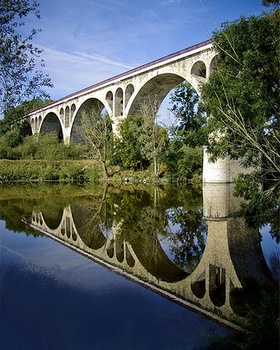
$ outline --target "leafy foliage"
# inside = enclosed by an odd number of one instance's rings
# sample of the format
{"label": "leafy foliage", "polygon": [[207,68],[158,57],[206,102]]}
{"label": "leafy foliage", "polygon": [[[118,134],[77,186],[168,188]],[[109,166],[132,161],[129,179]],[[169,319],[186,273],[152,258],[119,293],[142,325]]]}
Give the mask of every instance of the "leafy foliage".
{"label": "leafy foliage", "polygon": [[0,48],[1,52],[0,59],[0,111],[8,110],[16,106],[25,100],[36,98],[46,98],[48,96],[42,87],[53,87],[50,78],[41,71],[36,70],[37,62],[42,68],[44,65],[44,60],[39,61],[42,50],[34,46],[32,42],[39,30],[37,29],[32,29],[30,34],[25,36],[23,28],[25,24],[24,18],[32,14],[39,19],[40,15],[38,8],[39,4],[36,0],[32,1],[26,0],[4,0],[0,2]]}
{"label": "leafy foliage", "polygon": [[262,5],[265,6],[269,6],[267,7],[271,6],[275,6],[276,7],[280,5],[280,1],[278,0],[262,0]]}
{"label": "leafy foliage", "polygon": [[200,99],[197,93],[191,85],[185,81],[177,87],[171,97],[172,108],[170,110],[174,115],[177,122],[170,130],[170,136],[165,153],[165,160],[167,168],[167,176],[172,178],[189,180],[202,173],[202,161],[203,157],[202,146],[206,144],[207,138],[206,116],[201,106]]}
{"label": "leafy foliage", "polygon": [[142,168],[146,168],[153,163],[155,168],[154,174],[158,175],[158,166],[165,148],[167,137],[167,133],[166,129],[161,127],[156,121],[156,115],[153,109],[147,105],[143,105],[142,114],[141,116],[129,116],[125,119],[122,122],[119,126],[119,138],[115,144],[122,165],[126,168],[135,168],[133,169]]}
{"label": "leafy foliage", "polygon": [[141,144],[139,140],[143,123],[143,117],[139,116],[137,117],[129,116],[123,120],[119,126],[119,137],[115,141],[115,151],[118,155],[121,165],[125,168],[131,168],[135,169],[140,168],[144,168],[149,165],[149,161],[146,157],[142,155],[141,148]]}
{"label": "leafy foliage", "polygon": [[279,350],[279,290],[273,290],[271,293],[263,292],[258,303],[252,307],[248,307],[248,323],[249,329],[243,333],[238,333],[224,339],[219,338],[215,339],[211,345],[204,349],[211,350],[260,350],[268,348],[272,350]]}
{"label": "leafy foliage", "polygon": [[193,87],[189,83],[185,81],[177,86],[175,90],[170,99],[173,105],[170,109],[177,121],[178,121],[175,127],[172,131],[172,134],[179,134],[182,139],[187,146],[193,147],[202,146],[206,144],[207,140],[206,115],[202,108],[199,96]]}
{"label": "leafy foliage", "polygon": [[200,175],[202,170],[203,156],[203,151],[202,147],[197,147],[193,148],[183,143],[182,139],[177,135],[173,139],[169,140],[169,142],[165,154],[165,160],[167,168],[167,172],[166,176],[172,179],[183,180],[187,181]]}
{"label": "leafy foliage", "polygon": [[280,124],[279,113],[279,89],[279,70],[280,48],[278,43],[279,11],[259,17],[252,16],[248,19],[242,17],[234,23],[226,23],[221,31],[214,33],[213,44],[218,53],[219,65],[216,71],[202,89],[203,102],[207,112],[211,117],[209,121],[212,133],[210,137],[209,151],[214,159],[228,155],[232,158],[241,160],[244,166],[259,166],[261,155],[263,171],[271,173],[280,171],[279,140],[279,128]]}
{"label": "leafy foliage", "polygon": [[40,160],[38,159],[51,160],[78,159],[82,158],[85,151],[85,147],[74,145],[66,145],[60,142],[59,141],[56,133],[53,133],[45,135],[43,134],[25,137],[22,141],[22,143],[18,144],[19,137],[18,132],[19,130],[15,128],[5,134],[0,140],[0,159],[7,159],[14,160],[25,159],[29,159]]}
{"label": "leafy foliage", "polygon": [[[210,77],[209,81],[202,87],[202,97],[204,106],[209,116],[209,145],[208,149],[212,160],[228,156],[232,159],[238,159],[244,167],[251,167],[252,171],[250,177],[241,176],[237,180],[237,195],[244,196],[249,200],[248,206],[242,208],[248,223],[256,226],[264,224],[270,220],[272,212],[276,213],[280,205],[280,188],[279,184],[280,164],[280,124],[279,109],[280,103],[279,94],[280,90],[279,67],[280,60],[279,27],[280,11],[276,10],[258,17],[252,16],[248,19],[243,17],[232,23],[225,23],[221,30],[214,33],[212,42],[218,54],[218,68]],[[263,192],[259,184],[265,184]]]}
{"label": "leafy foliage", "polygon": [[[112,123],[108,114],[104,112],[104,114],[87,109],[81,114],[80,118],[80,123],[75,125],[75,132],[79,135],[80,139],[89,146],[89,151],[93,159],[98,159],[102,166],[105,178],[107,179],[111,176],[108,171],[108,164],[112,150],[113,144]],[[101,105],[100,108],[101,111]]]}
{"label": "leafy foliage", "polygon": [[53,101],[49,99],[41,99],[37,98],[32,100],[23,102],[17,106],[4,111],[4,118],[0,122],[0,137],[10,132],[15,132],[15,129],[18,134],[17,144],[20,144],[25,136],[31,135],[31,128],[27,121],[23,117],[31,111],[44,106]]}

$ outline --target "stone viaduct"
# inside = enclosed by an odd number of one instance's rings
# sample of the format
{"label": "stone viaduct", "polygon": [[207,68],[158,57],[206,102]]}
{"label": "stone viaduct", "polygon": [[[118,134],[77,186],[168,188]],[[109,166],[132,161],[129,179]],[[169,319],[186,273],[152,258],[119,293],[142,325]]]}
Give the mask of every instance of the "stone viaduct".
{"label": "stone viaduct", "polygon": [[39,109],[30,112],[27,117],[32,129],[32,133],[48,132],[55,131],[60,134],[65,143],[69,143],[71,139],[74,125],[83,110],[90,108],[94,111],[99,113],[105,108],[114,122],[115,127],[119,119],[131,115],[137,115],[141,102],[147,98],[156,99],[160,105],[164,98],[169,92],[173,88],[181,82],[187,79],[199,93],[199,83],[205,81],[215,67],[216,59],[216,55],[212,48],[210,41],[205,41],[138,67],[93,85],[62,98]]}
{"label": "stone viaduct", "polygon": [[[129,115],[139,115],[141,106],[145,100],[153,101],[153,108],[159,108],[161,103],[169,92],[180,83],[186,80],[200,93],[200,84],[206,81],[217,65],[217,57],[210,41],[208,40],[184,49],[148,63],[93,85],[64,97],[41,108],[30,112],[26,117],[31,127],[32,134],[54,132],[67,144],[77,137],[74,126],[80,122],[83,111],[90,110],[94,113],[99,114],[106,109],[113,122],[114,132],[117,132],[118,122]],[[203,182],[232,182],[235,175],[241,171],[237,162],[227,160],[219,160],[213,164],[208,161],[207,149],[204,153],[203,176]]]}

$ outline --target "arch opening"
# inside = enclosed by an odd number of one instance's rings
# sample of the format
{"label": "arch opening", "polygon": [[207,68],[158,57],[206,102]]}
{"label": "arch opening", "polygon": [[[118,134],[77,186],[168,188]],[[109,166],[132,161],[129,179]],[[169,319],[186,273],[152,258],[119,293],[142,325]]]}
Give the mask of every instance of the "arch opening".
{"label": "arch opening", "polygon": [[76,105],[74,104],[71,105],[70,120],[70,124],[72,122],[74,115],[74,114],[76,110]]}
{"label": "arch opening", "polygon": [[226,296],[225,289],[226,288],[225,283],[225,269],[211,264],[209,266],[209,290],[210,298],[212,301],[214,305],[219,307],[223,305],[224,305]]}
{"label": "arch opening", "polygon": [[65,127],[69,127],[70,121],[70,109],[68,105],[65,109]]}
{"label": "arch opening", "polygon": [[131,84],[130,84],[126,87],[125,92],[125,107],[126,107],[131,97],[134,92],[134,90],[135,90],[133,85]]}
{"label": "arch opening", "polygon": [[202,61],[198,61],[196,62],[195,62],[191,69],[191,75],[196,79],[199,81],[204,81],[206,78],[206,66],[204,62]]}
{"label": "arch opening", "polygon": [[60,141],[63,140],[63,134],[61,124],[56,114],[52,112],[50,112],[44,119],[41,126],[40,132],[46,134],[55,132],[57,135],[57,136]]}
{"label": "arch opening", "polygon": [[193,89],[197,91],[195,86],[193,86],[190,81],[188,81],[183,77],[176,74],[168,73],[156,76],[152,79],[143,86],[135,97],[133,101],[129,102],[128,105],[129,111],[127,115],[137,116],[141,115],[142,108],[145,101],[149,101],[157,118],[158,125],[168,126],[172,125],[176,122],[174,114],[171,111],[172,106],[171,101],[171,97],[178,85],[186,81],[191,84]]}
{"label": "arch opening", "polygon": [[60,119],[61,120],[65,119],[64,118],[64,110],[65,109],[61,108],[59,113]]}
{"label": "arch opening", "polygon": [[126,261],[127,263],[131,268],[134,267],[135,263],[135,261],[133,257],[127,244],[126,242]]}
{"label": "arch opening", "polygon": [[122,116],[123,114],[123,90],[120,88],[118,88],[115,93],[115,112],[115,116]]}
{"label": "arch opening", "polygon": [[151,274],[158,279],[167,282],[176,282],[180,281],[190,275],[172,262],[166,254],[162,247],[160,241],[159,243],[158,237],[154,235],[150,235],[147,240],[139,242],[140,241],[131,241],[130,244],[135,254],[144,268]]}
{"label": "arch opening", "polygon": [[206,290],[206,284],[205,277],[205,273],[203,272],[195,281],[191,283],[191,289],[193,293],[197,298],[201,299],[204,297]]}
{"label": "arch opening", "polygon": [[169,92],[180,83],[184,81],[184,78],[178,75],[169,73],[165,73],[157,76],[148,81],[140,90],[137,95],[131,103],[129,110],[128,115],[135,115],[133,116],[141,115],[141,112],[143,105],[146,102],[152,100],[153,108],[158,111],[163,101]]}
{"label": "arch opening", "polygon": [[113,258],[114,256],[114,240],[111,240],[108,242],[107,243],[106,251],[109,258]]}
{"label": "arch opening", "polygon": [[217,69],[218,63],[218,56],[214,56],[210,63],[210,75]]}
{"label": "arch opening", "polygon": [[90,98],[83,103],[77,111],[73,122],[70,139],[71,142],[77,144],[85,144],[85,139],[83,136],[83,132],[84,130],[82,124],[82,119],[85,115],[93,120],[97,117],[99,116],[101,117],[107,113],[108,113],[106,108],[103,103],[99,100],[95,98]]}
{"label": "arch opening", "polygon": [[113,95],[112,91],[108,91],[106,95],[106,100],[111,110],[113,110]]}
{"label": "arch opening", "polygon": [[42,212],[42,216],[43,218],[45,223],[50,230],[54,230],[58,228],[61,223],[61,222],[63,215],[63,209],[60,207],[55,207],[57,208],[53,208],[48,211],[44,210],[46,211]]}
{"label": "arch opening", "polygon": [[124,260],[124,245],[122,241],[121,242],[117,240],[116,245],[116,255],[117,259],[121,264]]}

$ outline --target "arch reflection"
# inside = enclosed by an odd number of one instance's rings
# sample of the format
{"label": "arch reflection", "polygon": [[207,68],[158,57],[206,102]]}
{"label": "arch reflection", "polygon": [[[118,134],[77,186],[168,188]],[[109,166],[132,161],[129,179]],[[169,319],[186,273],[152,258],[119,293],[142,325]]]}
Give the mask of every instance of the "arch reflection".
{"label": "arch reflection", "polygon": [[[273,279],[264,259],[261,248],[258,230],[247,227],[242,218],[235,218],[233,214],[240,204],[238,199],[233,196],[233,184],[205,184],[203,190],[203,212],[204,218],[208,223],[208,231],[206,244],[202,257],[192,272],[188,273],[168,257],[160,242],[158,233],[167,234],[169,225],[168,220],[168,210],[150,212],[150,217],[141,223],[134,220],[129,221],[128,217],[135,218],[132,208],[128,206],[121,191],[116,196],[127,204],[123,206],[118,205],[116,200],[109,211],[106,202],[102,200],[100,206],[94,204],[89,200],[79,204],[70,205],[64,208],[60,224],[54,229],[49,227],[44,218],[44,212],[33,211],[30,226],[44,233],[77,251],[107,266],[137,282],[183,305],[203,313],[232,327],[242,327],[246,322],[244,315],[244,306],[246,302],[246,291],[250,285],[264,286],[273,283]],[[137,200],[138,206],[145,196],[137,194]],[[135,212],[140,212],[137,206]]]}

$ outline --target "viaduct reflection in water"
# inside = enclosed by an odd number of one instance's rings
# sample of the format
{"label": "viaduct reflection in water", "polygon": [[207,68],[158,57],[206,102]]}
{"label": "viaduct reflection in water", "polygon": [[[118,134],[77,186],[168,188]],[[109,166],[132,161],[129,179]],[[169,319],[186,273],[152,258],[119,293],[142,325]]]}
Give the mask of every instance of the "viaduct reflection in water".
{"label": "viaduct reflection in water", "polygon": [[[33,211],[30,226],[48,235],[62,243],[104,265],[128,277],[177,302],[194,309],[233,327],[243,327],[246,323],[244,316],[244,307],[246,300],[245,292],[249,285],[256,285],[260,286],[273,283],[273,279],[264,259],[260,243],[260,236],[257,229],[248,228],[242,219],[231,216],[238,208],[239,204],[238,199],[233,196],[232,185],[228,184],[204,184],[203,193],[203,211],[204,217],[208,222],[208,232],[206,245],[201,259],[193,272],[189,273],[176,265],[168,258],[160,243],[157,235],[152,232],[143,232],[135,239],[131,236],[124,234],[124,221],[117,215],[108,223],[101,222],[99,213],[102,208],[92,208],[90,201],[80,205],[67,206],[62,211],[58,223],[44,216],[44,211]],[[138,230],[138,222],[130,227],[130,231]],[[154,217],[154,225],[160,225],[160,218]]]}

